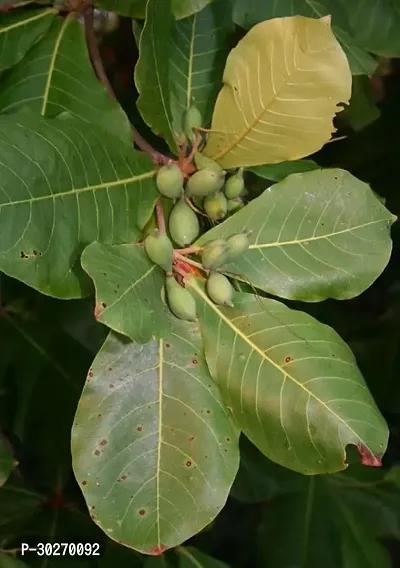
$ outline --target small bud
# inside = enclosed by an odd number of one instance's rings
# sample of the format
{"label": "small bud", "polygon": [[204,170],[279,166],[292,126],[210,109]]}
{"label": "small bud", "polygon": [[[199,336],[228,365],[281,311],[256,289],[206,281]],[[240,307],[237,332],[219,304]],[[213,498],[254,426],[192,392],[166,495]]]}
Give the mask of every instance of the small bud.
{"label": "small bud", "polygon": [[223,173],[224,171],[222,167],[218,163],[211,159],[198,152],[194,155],[194,161],[198,170],[206,170],[213,171],[217,173]]}
{"label": "small bud", "polygon": [[166,278],[166,283],[165,287],[168,304],[173,314],[178,318],[189,321],[196,321],[196,304],[194,299],[188,290],[180,286],[173,276]]}
{"label": "small bud", "polygon": [[192,103],[185,115],[184,124],[184,130],[189,140],[193,143],[196,138],[196,134],[194,130],[202,127],[202,123],[203,121],[202,116],[198,108]]}
{"label": "small bud", "polygon": [[156,229],[144,240],[144,247],[148,256],[153,263],[161,267],[164,271],[168,273],[172,271],[173,246],[167,235],[161,233]]}
{"label": "small bud", "polygon": [[244,206],[243,200],[241,198],[237,198],[235,199],[231,199],[227,201],[227,209],[228,213],[233,213]]}
{"label": "small bud", "polygon": [[165,165],[158,170],[156,177],[156,184],[160,194],[168,198],[173,199],[179,198],[183,192],[183,174],[180,169],[176,164],[171,163],[166,165]]}
{"label": "small bud", "polygon": [[226,241],[219,239],[206,244],[202,251],[201,256],[203,266],[207,269],[213,270],[218,268],[224,264],[228,263],[229,253],[229,249]]}
{"label": "small bud", "polygon": [[246,231],[248,232],[238,233],[231,236],[227,239],[229,262],[231,262],[235,260],[239,257],[248,249],[250,244],[249,240],[249,236],[251,233],[251,231]]}
{"label": "small bud", "polygon": [[180,199],[174,206],[169,217],[169,231],[174,242],[179,246],[184,247],[191,244],[197,237],[200,231],[199,222],[196,213],[187,204],[184,199]]}
{"label": "small bud", "polygon": [[214,272],[209,277],[207,281],[207,292],[211,300],[215,303],[220,305],[224,305],[233,307],[233,289],[231,284],[228,279],[224,275]]}
{"label": "small bud", "polygon": [[204,209],[206,213],[211,220],[216,221],[223,219],[227,213],[227,209],[228,205],[227,200],[223,193],[219,192],[209,196],[205,198],[204,203]]}
{"label": "small bud", "polygon": [[228,199],[234,199],[239,197],[243,193],[244,189],[243,168],[239,168],[236,174],[233,175],[226,181],[224,189],[225,194]]}
{"label": "small bud", "polygon": [[205,197],[220,190],[223,186],[226,172],[223,170],[217,173],[216,171],[205,170],[200,170],[194,173],[189,179],[186,186],[186,194],[190,197]]}

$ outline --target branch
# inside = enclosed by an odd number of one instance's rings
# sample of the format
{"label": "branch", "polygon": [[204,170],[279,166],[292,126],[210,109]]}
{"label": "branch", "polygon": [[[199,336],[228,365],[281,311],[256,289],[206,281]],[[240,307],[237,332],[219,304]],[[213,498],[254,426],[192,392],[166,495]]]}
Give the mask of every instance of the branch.
{"label": "branch", "polygon": [[158,199],[155,206],[156,214],[158,229],[161,234],[165,234],[166,233],[166,229],[164,213],[161,199]]}
{"label": "branch", "polygon": [[[84,19],[86,41],[91,59],[98,78],[105,88],[110,98],[115,101],[118,102],[114,91],[105,71],[93,25],[93,10],[92,6],[88,6],[83,15]],[[133,142],[143,151],[149,155],[152,159],[153,163],[158,164],[167,164],[171,159],[154,149],[140,134],[132,124],[131,126]]]}

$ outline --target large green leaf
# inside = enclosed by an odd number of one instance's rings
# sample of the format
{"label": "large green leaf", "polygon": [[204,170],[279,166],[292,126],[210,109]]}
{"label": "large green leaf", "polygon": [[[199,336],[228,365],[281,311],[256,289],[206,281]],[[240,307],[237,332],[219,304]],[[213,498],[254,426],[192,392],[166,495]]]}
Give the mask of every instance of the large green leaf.
{"label": "large green leaf", "polygon": [[[12,12],[8,14],[1,14],[0,31],[0,72],[14,65],[20,61],[34,44],[45,34],[51,25],[58,10],[52,8],[29,11],[16,13]],[[1,90],[3,90],[3,78],[1,79]]]}
{"label": "large green leaf", "polygon": [[104,88],[95,76],[87,51],[83,27],[71,13],[67,18],[57,17],[43,39],[35,45],[20,63],[2,77],[0,95],[0,113],[18,112],[22,109],[28,109],[44,116],[53,117],[65,111],[89,123],[97,124],[112,134],[117,136],[129,145],[131,138],[131,131],[128,119],[118,104],[110,99]]}
{"label": "large green leaf", "polygon": [[363,517],[358,515],[348,504],[346,500],[351,490],[344,494],[329,483],[330,478],[318,477],[310,477],[307,481],[304,477],[303,490],[294,495],[289,494],[270,503],[259,528],[259,549],[261,558],[272,568],[280,568],[284,566],[301,566],[305,568],[319,568],[323,566],[327,568],[389,568],[391,565],[388,554],[381,544],[373,538],[373,534],[365,524]]}
{"label": "large green leaf", "polygon": [[344,170],[328,169],[293,175],[267,189],[264,193],[226,221],[205,234],[199,239],[198,245],[217,238],[225,238],[230,235],[248,229],[252,229],[250,249],[235,262],[224,266],[224,270],[250,282],[260,289],[283,298],[313,302],[328,298],[345,299],[357,296],[371,285],[384,269],[390,257],[392,246],[389,229],[395,218],[379,201],[368,186]]}
{"label": "large green leaf", "polygon": [[193,547],[178,547],[177,552],[179,559],[179,568],[229,568],[227,564],[208,555]]}
{"label": "large green leaf", "polygon": [[14,467],[18,464],[17,463],[12,454],[9,448],[6,444],[0,432],[0,487],[5,483]]}
{"label": "large green leaf", "polygon": [[351,8],[347,2],[341,2],[346,13],[355,38],[359,45],[367,51],[388,57],[396,57],[400,56],[400,36],[398,32],[400,24],[400,6],[397,0],[358,0],[351,5]]}
{"label": "large green leaf", "polygon": [[312,171],[319,168],[318,164],[312,160],[296,160],[294,161],[290,161],[273,164],[266,164],[249,168],[247,169],[260,177],[272,181],[280,181],[289,175],[295,173],[300,173],[308,171]]}
{"label": "large green leaf", "polygon": [[370,78],[365,76],[361,76],[353,78],[352,93],[350,104],[344,111],[340,117],[340,119],[344,121],[356,132],[361,130],[369,125],[380,117],[381,113],[375,102]]}
{"label": "large green leaf", "polygon": [[26,564],[12,555],[6,554],[4,554],[0,552],[0,566],[3,568],[26,568],[27,566]]}
{"label": "large green leaf", "polygon": [[207,361],[212,375],[220,388],[225,403],[232,413],[238,425],[250,440],[270,459],[288,468],[307,474],[335,472],[346,468],[346,447],[350,444],[358,447],[364,465],[379,465],[387,444],[388,433],[386,424],[367,389],[350,350],[333,329],[320,323],[305,313],[292,310],[275,300],[257,299],[250,294],[236,293],[234,297],[235,308],[222,308],[213,304],[197,281],[191,276],[185,279],[198,300],[199,314]]}
{"label": "large green leaf", "polygon": [[[172,13],[177,20],[189,17],[203,9],[214,0],[168,0],[171,4]],[[124,15],[129,15],[136,18],[145,18],[146,14],[146,4],[147,0],[133,0],[133,4],[130,8],[130,13],[128,14],[121,11]],[[126,4],[128,4],[127,0],[120,0]],[[100,0],[103,2],[110,2],[110,0]]]}
{"label": "large green leaf", "polygon": [[157,195],[150,159],[111,136],[105,139],[103,130],[74,119],[47,119],[22,114],[0,117],[1,176],[0,217],[2,232],[0,256],[0,270],[49,295],[64,298],[80,297],[91,292],[91,282],[79,266],[79,256],[84,246],[95,240],[112,244],[135,241],[151,214]]}
{"label": "large green leaf", "polygon": [[174,20],[169,0],[148,0],[145,25],[140,35],[139,50],[139,59],[135,68],[135,82],[139,95],[137,106],[144,120],[152,129],[155,133],[163,136],[172,151],[176,153],[176,145],[173,128],[170,95],[170,69],[169,65],[172,46],[172,32]]}
{"label": "large green leaf", "polygon": [[229,36],[233,29],[232,18],[232,5],[230,0],[216,0],[199,12],[190,17],[176,22],[173,29],[173,47],[170,60],[170,70],[172,99],[174,106],[174,126],[176,131],[182,131],[185,112],[190,106],[193,99],[203,118],[203,125],[207,125],[211,119],[212,111],[222,80],[222,75],[229,49]]}
{"label": "large green leaf", "polygon": [[93,518],[110,537],[125,545],[146,553],[159,554],[164,550],[182,543],[207,525],[218,513],[224,505],[238,468],[238,434],[222,402],[217,388],[210,376],[202,352],[201,340],[196,326],[174,319],[172,333],[163,341],[139,345],[112,333],[106,341],[93,364],[78,408],[72,433],[73,468]]}
{"label": "large green leaf", "polygon": [[223,78],[224,85],[218,96],[204,153],[218,162],[225,168],[260,165],[298,159],[317,151],[329,140],[334,129],[332,121],[336,113],[342,109],[339,103],[347,103],[351,94],[351,76],[346,57],[332,32],[327,18],[317,20],[297,16],[265,21],[253,27],[231,52],[227,60]]}
{"label": "large green leaf", "polygon": [[[262,0],[253,0],[249,2],[245,0],[234,0],[234,19],[237,24],[247,29],[264,20],[298,15],[313,18],[320,18],[328,15],[332,15],[332,30],[341,44],[347,56],[353,74],[372,74],[376,68],[377,63],[359,43],[352,32],[351,26],[345,8],[346,3],[335,0],[279,0],[279,2],[266,2]],[[362,4],[362,0],[352,0],[350,12],[354,13],[354,3]]]}
{"label": "large green leaf", "polygon": [[167,314],[168,310],[162,300],[161,294],[165,279],[163,271],[150,261],[142,246],[126,244],[115,246],[104,245],[96,242],[88,246],[83,252],[81,260],[84,269],[94,281],[96,292],[96,305],[95,314],[98,321],[140,343],[146,343],[154,337],[163,337],[169,330]]}

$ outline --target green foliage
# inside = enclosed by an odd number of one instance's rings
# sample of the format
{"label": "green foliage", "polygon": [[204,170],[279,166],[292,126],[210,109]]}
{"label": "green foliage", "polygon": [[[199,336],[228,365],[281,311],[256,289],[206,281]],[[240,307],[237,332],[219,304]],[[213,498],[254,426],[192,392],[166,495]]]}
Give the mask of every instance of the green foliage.
{"label": "green foliage", "polygon": [[[390,112],[384,104],[392,66],[376,56],[400,56],[399,13],[393,3],[355,0],[350,8],[345,2],[212,0],[97,0],[87,7],[78,1],[0,4],[0,434],[0,568],[36,567],[103,568],[120,565],[141,568],[246,568],[250,566],[320,568],[389,568],[398,564],[390,542],[400,541],[399,424],[400,392],[396,383],[400,349],[398,319],[397,226],[398,196],[385,191],[380,166],[400,145],[392,126],[398,123],[398,91]],[[100,555],[44,559],[20,553],[23,542],[98,543]],[[369,316],[368,294],[386,298],[384,314]],[[98,9],[111,11],[117,25],[110,34]],[[399,155],[390,164],[396,180]],[[385,119],[392,129],[378,131]]]}

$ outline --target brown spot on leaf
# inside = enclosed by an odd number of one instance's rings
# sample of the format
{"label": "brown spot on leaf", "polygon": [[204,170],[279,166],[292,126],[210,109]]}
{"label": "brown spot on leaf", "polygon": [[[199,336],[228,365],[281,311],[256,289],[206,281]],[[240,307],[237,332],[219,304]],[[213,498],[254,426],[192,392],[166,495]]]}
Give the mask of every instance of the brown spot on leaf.
{"label": "brown spot on leaf", "polygon": [[87,481],[85,480],[83,480],[82,483],[83,486],[87,485]]}
{"label": "brown spot on leaf", "polygon": [[144,429],[143,428],[140,424],[138,427],[137,425],[137,431],[140,432]]}
{"label": "brown spot on leaf", "polygon": [[170,348],[170,344],[166,343],[165,346],[166,348]]}
{"label": "brown spot on leaf", "polygon": [[123,481],[127,479],[127,475],[122,475],[121,478],[122,482]]}
{"label": "brown spot on leaf", "polygon": [[105,446],[107,444],[107,440],[103,439],[102,439],[99,444],[101,446]]}
{"label": "brown spot on leaf", "polygon": [[33,250],[33,255],[36,256],[40,256],[43,254],[39,251],[35,250]]}
{"label": "brown spot on leaf", "polygon": [[99,456],[101,452],[97,449],[94,451],[94,455]]}
{"label": "brown spot on leaf", "polygon": [[108,371],[112,371],[112,367],[110,367],[109,366]]}
{"label": "brown spot on leaf", "polygon": [[188,439],[189,443],[190,442],[194,441],[195,437],[196,436],[190,436]]}
{"label": "brown spot on leaf", "polygon": [[199,365],[198,364],[198,360],[194,358],[192,361],[192,365],[195,366]]}
{"label": "brown spot on leaf", "polygon": [[110,384],[109,387],[110,388],[114,388],[114,384]]}
{"label": "brown spot on leaf", "polygon": [[100,413],[96,416],[99,418],[103,415]]}
{"label": "brown spot on leaf", "polygon": [[140,509],[139,511],[139,515],[142,516],[146,515],[146,513],[145,509]]}
{"label": "brown spot on leaf", "polygon": [[285,363],[289,363],[293,361],[294,359],[289,355],[285,357]]}
{"label": "brown spot on leaf", "polygon": [[89,377],[93,377],[94,375],[95,374],[91,371],[89,371],[88,375]]}
{"label": "brown spot on leaf", "polygon": [[192,465],[192,461],[188,460],[185,465],[188,467],[191,467]]}

